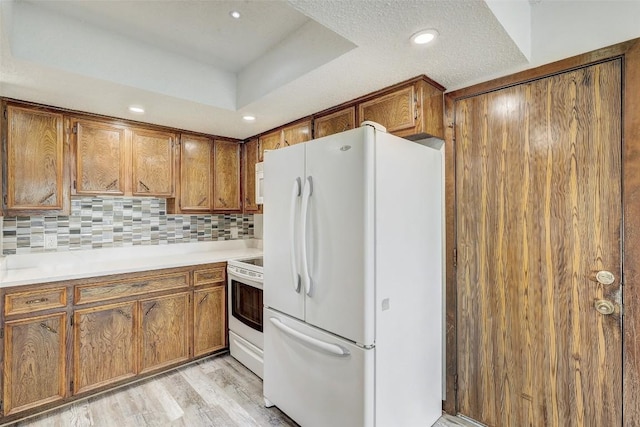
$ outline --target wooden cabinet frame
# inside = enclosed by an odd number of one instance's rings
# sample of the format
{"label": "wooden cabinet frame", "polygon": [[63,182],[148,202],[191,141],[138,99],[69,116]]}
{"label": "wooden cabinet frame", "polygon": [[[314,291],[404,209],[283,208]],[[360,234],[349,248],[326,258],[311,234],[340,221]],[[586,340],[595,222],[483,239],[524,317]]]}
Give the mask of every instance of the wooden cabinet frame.
{"label": "wooden cabinet frame", "polygon": [[259,158],[259,141],[256,137],[242,144],[242,184],[243,206],[243,213],[262,213],[262,204],[256,204],[256,177],[255,166]]}
{"label": "wooden cabinet frame", "polygon": [[356,128],[356,106],[351,106],[323,115],[314,116],[314,138],[318,138]]}
{"label": "wooden cabinet frame", "polygon": [[[2,378],[4,409],[0,403],[0,423],[5,423],[91,395],[183,364],[194,359],[214,354],[227,349],[226,290],[226,262],[216,263],[48,283],[2,288],[2,331],[4,336],[0,343],[2,347],[4,374]],[[12,396],[10,387],[21,387],[9,366],[19,366],[22,360],[20,347],[21,339],[14,340],[13,328],[54,339],[56,352],[30,353],[36,368],[34,380],[50,373],[55,381],[47,381],[46,387],[18,401]],[[104,367],[109,365],[87,357],[96,352],[103,354],[114,366],[119,365],[117,372],[106,372]],[[169,351],[152,354],[162,342],[175,342],[176,346]],[[59,362],[54,366],[39,357],[50,353]],[[194,294],[205,300],[198,310],[194,305]],[[108,348],[111,339],[120,341],[120,350]],[[194,335],[199,336],[198,349],[194,350]],[[86,334],[83,350],[80,334]],[[115,321],[100,322],[99,318],[108,318]],[[174,319],[170,317],[177,312],[181,314]],[[111,327],[116,329],[102,333]]]}
{"label": "wooden cabinet frame", "polygon": [[[69,141],[64,132],[65,122],[64,115],[55,110],[42,107],[34,107],[12,102],[2,101],[2,115],[2,166],[3,209],[6,215],[69,215],[70,209],[69,176],[67,164],[69,155]],[[43,158],[30,159],[28,169],[26,160],[22,159],[24,164],[20,163],[20,150],[27,144],[31,144],[35,147],[32,151]],[[54,175],[53,181],[47,177],[47,173]],[[32,173],[33,179],[27,177]]]}
{"label": "wooden cabinet frame", "polygon": [[213,179],[213,213],[242,213],[241,172],[241,145],[233,141],[214,140],[213,167],[214,174]]}
{"label": "wooden cabinet frame", "polygon": [[308,117],[286,125],[259,136],[259,161],[264,161],[264,152],[267,150],[273,150],[311,140],[313,136],[313,130],[312,119]]}
{"label": "wooden cabinet frame", "polygon": [[[72,144],[71,155],[72,195],[125,195],[129,187],[128,169],[127,165],[128,153],[128,133],[124,126],[97,121],[93,121],[81,119],[72,119]],[[99,132],[107,140],[87,141],[87,143],[93,142],[107,144],[117,142],[112,146],[101,147],[89,151],[83,156],[83,143],[86,132],[88,138]],[[96,177],[88,177],[88,181],[85,186],[85,175],[96,173]],[[86,165],[89,171],[85,172],[85,160],[88,164]],[[117,141],[113,141],[113,136],[117,136]],[[116,154],[115,159],[108,156]],[[117,153],[112,152],[117,149]]]}

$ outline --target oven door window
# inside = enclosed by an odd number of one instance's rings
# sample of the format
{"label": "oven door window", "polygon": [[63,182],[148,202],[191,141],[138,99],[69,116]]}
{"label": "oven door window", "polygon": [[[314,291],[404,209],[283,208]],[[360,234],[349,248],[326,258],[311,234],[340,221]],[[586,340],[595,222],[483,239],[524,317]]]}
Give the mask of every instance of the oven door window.
{"label": "oven door window", "polygon": [[254,329],[261,332],[263,331],[263,290],[232,279],[232,315],[241,322]]}

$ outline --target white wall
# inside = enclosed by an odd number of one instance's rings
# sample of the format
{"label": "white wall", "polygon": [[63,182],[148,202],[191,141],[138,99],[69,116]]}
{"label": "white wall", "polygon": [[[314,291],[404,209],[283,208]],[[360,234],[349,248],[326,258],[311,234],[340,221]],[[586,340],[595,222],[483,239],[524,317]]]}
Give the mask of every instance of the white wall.
{"label": "white wall", "polygon": [[509,1],[501,0],[484,0],[505,30],[516,44],[527,60],[531,60],[531,8],[529,0],[513,0]]}
{"label": "white wall", "polygon": [[600,0],[588,1],[562,1],[547,0],[536,2],[531,5],[532,29],[532,65],[540,65],[601,48],[635,38],[640,37],[640,1],[635,0],[627,1],[614,0],[604,1]]}

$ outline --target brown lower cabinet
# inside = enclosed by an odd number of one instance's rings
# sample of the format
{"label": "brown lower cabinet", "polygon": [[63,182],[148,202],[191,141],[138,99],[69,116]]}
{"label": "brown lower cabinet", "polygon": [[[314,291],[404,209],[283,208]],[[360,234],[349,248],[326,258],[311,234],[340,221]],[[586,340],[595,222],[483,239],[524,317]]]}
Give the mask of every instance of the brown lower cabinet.
{"label": "brown lower cabinet", "polygon": [[226,335],[226,323],[218,321],[222,317],[226,319],[226,297],[225,286],[211,286],[205,288],[194,290],[194,356],[196,357],[219,350],[227,346]]}
{"label": "brown lower cabinet", "polygon": [[135,322],[136,312],[135,302],[124,302],[126,303],[109,304],[92,308],[76,310],[74,314],[74,335],[73,344],[74,358],[73,393],[85,392],[124,379],[136,376],[135,355],[136,339]]}
{"label": "brown lower cabinet", "polygon": [[190,292],[184,292],[179,294],[147,299],[140,302],[140,338],[141,346],[140,351],[141,373],[147,372],[170,365],[183,362],[189,359],[189,321],[188,316],[189,312]]}
{"label": "brown lower cabinet", "polygon": [[3,396],[4,406],[3,411],[5,416],[20,412],[53,402],[62,401],[66,395],[66,332],[67,316],[65,312],[5,322],[4,367],[4,389]]}
{"label": "brown lower cabinet", "polygon": [[103,390],[118,386],[147,375],[175,367],[199,357],[227,349],[226,290],[226,262],[109,276],[2,289],[3,309],[3,397],[0,424],[39,412]]}

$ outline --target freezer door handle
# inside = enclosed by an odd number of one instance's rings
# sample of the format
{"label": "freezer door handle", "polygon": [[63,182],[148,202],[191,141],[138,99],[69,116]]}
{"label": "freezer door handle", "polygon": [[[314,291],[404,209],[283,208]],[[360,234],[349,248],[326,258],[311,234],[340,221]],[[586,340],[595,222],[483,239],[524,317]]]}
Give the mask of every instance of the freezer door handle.
{"label": "freezer door handle", "polygon": [[350,354],[349,350],[338,345],[326,342],[302,333],[282,323],[277,317],[270,317],[270,322],[279,330],[315,348],[331,354],[333,355],[342,357],[351,355]]}
{"label": "freezer door handle", "polygon": [[298,272],[297,267],[296,244],[296,220],[295,222],[296,214],[297,201],[301,194],[301,181],[300,177],[297,177],[293,185],[291,194],[290,215],[290,254],[292,274],[294,289],[297,294],[300,290],[300,286],[301,278]]}
{"label": "freezer door handle", "polygon": [[307,176],[306,183],[303,192],[303,197],[301,211],[301,232],[302,236],[301,249],[302,266],[303,280],[305,284],[305,288],[307,296],[311,296],[311,279],[309,271],[309,267],[307,249],[307,235],[308,215],[309,203],[313,190],[313,181],[311,176]]}

